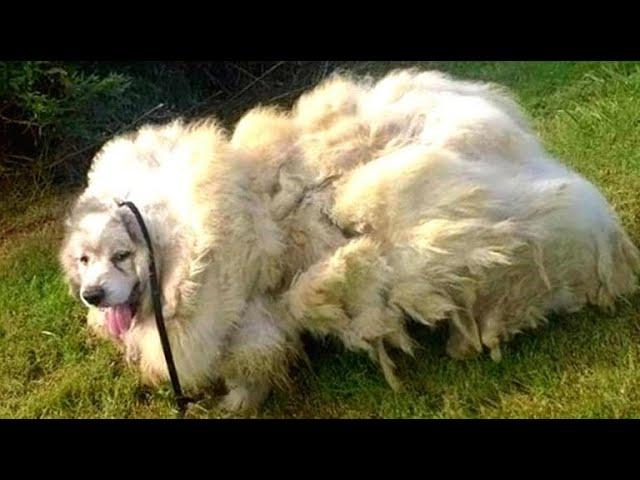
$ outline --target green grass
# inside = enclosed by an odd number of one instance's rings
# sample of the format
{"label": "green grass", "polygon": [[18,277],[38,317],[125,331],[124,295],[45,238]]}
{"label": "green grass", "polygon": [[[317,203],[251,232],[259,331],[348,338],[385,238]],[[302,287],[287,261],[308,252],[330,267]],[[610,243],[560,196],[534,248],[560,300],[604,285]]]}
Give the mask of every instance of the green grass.
{"label": "green grass", "polygon": [[[344,351],[335,344],[311,344],[312,370],[301,368],[295,373],[296,387],[292,392],[276,392],[268,401],[259,417],[467,418],[472,417],[546,418],[551,417],[640,417],[640,296],[635,296],[620,304],[615,316],[589,309],[577,314],[553,319],[546,328],[520,336],[505,347],[503,362],[494,364],[488,356],[465,362],[452,361],[444,354],[445,332],[416,331],[422,346],[415,358],[397,357],[406,390],[399,394],[390,390],[375,366],[366,357]],[[0,417],[175,417],[169,388],[147,389],[140,385],[135,372],[123,364],[112,345],[89,338],[82,324],[83,307],[68,295],[55,260],[61,237],[60,219],[68,196],[50,197],[21,210],[3,209],[0,241]],[[616,209],[634,241],[640,243],[640,63],[529,62],[458,62],[429,64],[463,77],[500,82],[513,90],[523,104],[548,149],[599,186]],[[412,65],[407,63],[363,63],[352,66],[355,71],[379,74],[395,66]],[[214,417],[220,414],[208,399],[192,410],[195,417]]]}

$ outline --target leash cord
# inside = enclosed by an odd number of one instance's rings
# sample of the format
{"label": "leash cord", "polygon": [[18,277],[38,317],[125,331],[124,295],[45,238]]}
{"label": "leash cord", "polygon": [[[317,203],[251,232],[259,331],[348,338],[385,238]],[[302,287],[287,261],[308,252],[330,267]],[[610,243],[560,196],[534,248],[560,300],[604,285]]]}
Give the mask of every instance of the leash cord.
{"label": "leash cord", "polygon": [[143,235],[148,249],[150,286],[156,322],[174,394],[175,400],[181,416],[183,416],[187,406],[191,399],[183,395],[174,361],[163,317],[159,284],[156,269],[153,250],[150,236],[140,212],[133,202],[115,200],[119,207],[125,206],[129,208],[135,216]]}

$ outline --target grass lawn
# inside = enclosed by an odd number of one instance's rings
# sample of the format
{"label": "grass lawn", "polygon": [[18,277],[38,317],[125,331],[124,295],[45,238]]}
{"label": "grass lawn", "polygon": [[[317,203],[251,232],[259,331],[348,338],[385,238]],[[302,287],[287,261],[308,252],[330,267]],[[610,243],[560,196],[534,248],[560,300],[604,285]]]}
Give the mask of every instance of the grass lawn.
{"label": "grass lawn", "polygon": [[[445,332],[416,331],[422,345],[415,359],[398,357],[399,373],[405,381],[405,390],[398,394],[388,388],[380,372],[365,356],[342,351],[336,344],[311,345],[312,370],[302,367],[295,373],[297,388],[290,392],[276,392],[268,401],[259,417],[437,418],[502,417],[532,418],[549,417],[640,417],[640,294],[621,302],[615,316],[592,309],[552,320],[546,328],[520,336],[503,348],[503,362],[495,363],[487,356],[462,363],[445,356]],[[18,208],[6,201],[0,208],[0,417],[63,417],[67,418],[176,417],[169,388],[147,389],[140,385],[135,371],[123,364],[112,345],[89,338],[83,326],[83,306],[68,295],[56,262],[62,232],[60,221],[70,197],[66,194],[46,198]],[[511,87],[529,113],[547,148],[597,185],[614,206],[635,243],[640,245],[640,63],[532,62],[454,62],[428,65],[462,77],[495,81]],[[391,68],[412,63],[354,63],[354,71],[379,74]],[[220,415],[209,398],[193,409],[194,417],[215,417]]]}

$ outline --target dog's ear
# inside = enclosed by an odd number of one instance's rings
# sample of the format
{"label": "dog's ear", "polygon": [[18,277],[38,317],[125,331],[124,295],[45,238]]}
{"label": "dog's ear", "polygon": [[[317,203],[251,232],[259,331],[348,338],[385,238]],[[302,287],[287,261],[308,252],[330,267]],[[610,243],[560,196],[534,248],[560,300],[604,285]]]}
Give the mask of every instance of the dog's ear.
{"label": "dog's ear", "polygon": [[117,213],[129,236],[135,244],[139,244],[143,243],[144,239],[140,226],[135,216],[131,210],[125,206],[121,206],[123,207],[118,207]]}
{"label": "dog's ear", "polygon": [[105,205],[93,196],[81,195],[75,202],[68,213],[65,222],[65,235],[60,249],[59,260],[64,276],[65,280],[69,287],[69,291],[72,296],[79,295],[81,281],[76,254],[73,247],[73,232],[76,230],[79,220],[89,213],[101,211],[105,211]]}
{"label": "dog's ear", "polygon": [[77,265],[77,261],[70,246],[71,235],[69,231],[68,231],[64,240],[60,251],[59,260],[64,276],[65,280],[69,287],[69,291],[70,295],[75,296],[79,295],[80,285],[80,277]]}

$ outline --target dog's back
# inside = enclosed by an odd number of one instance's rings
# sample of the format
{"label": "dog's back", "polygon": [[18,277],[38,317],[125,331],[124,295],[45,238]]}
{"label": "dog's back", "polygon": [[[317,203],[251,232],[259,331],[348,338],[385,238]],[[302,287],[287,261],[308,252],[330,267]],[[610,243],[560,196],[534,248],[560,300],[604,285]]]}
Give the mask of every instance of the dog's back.
{"label": "dog's back", "polygon": [[[374,348],[376,337],[409,350],[402,319],[406,313],[429,326],[448,318],[452,333],[448,352],[459,357],[489,347],[499,357],[498,343],[527,328],[538,326],[550,311],[575,310],[588,302],[609,308],[617,296],[635,291],[639,256],[604,197],[589,182],[547,155],[516,103],[501,90],[490,85],[456,81],[434,72],[401,71],[391,74],[377,83],[335,77],[301,98],[290,117],[299,132],[297,147],[314,176],[336,175],[330,213],[337,226],[358,236],[331,257],[301,276],[288,294],[297,316],[313,315],[310,326],[336,324],[335,333],[354,348]],[[361,283],[352,280],[357,270]],[[384,364],[382,352],[377,357]]]}

